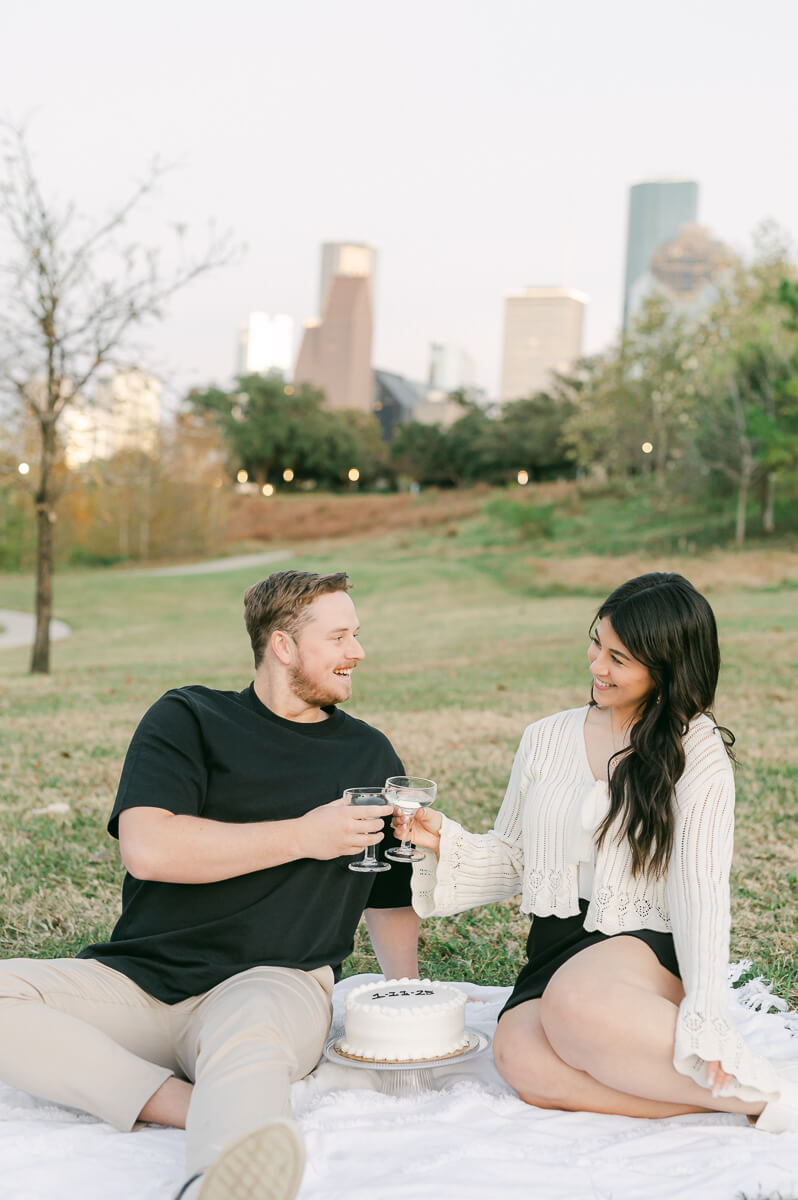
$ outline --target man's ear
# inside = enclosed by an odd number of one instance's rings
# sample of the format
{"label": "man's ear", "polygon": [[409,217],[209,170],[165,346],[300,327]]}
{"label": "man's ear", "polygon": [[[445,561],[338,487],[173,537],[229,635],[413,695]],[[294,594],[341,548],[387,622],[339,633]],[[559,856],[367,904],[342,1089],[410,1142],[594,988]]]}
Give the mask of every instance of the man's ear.
{"label": "man's ear", "polygon": [[281,630],[276,630],[271,634],[270,641],[270,648],[277,659],[284,665],[290,665],[294,652],[294,642],[290,635]]}

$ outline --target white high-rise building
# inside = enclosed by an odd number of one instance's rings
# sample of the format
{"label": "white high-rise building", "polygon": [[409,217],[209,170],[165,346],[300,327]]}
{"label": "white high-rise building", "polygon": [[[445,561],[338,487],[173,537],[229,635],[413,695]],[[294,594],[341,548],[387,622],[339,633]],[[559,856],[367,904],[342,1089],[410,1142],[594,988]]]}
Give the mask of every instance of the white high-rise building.
{"label": "white high-rise building", "polygon": [[461,389],[467,392],[476,387],[476,368],[473,358],[459,346],[432,341],[429,345],[429,364],[427,382],[430,388],[448,393]]}
{"label": "white high-rise building", "polygon": [[271,315],[265,312],[252,312],[239,328],[236,363],[236,374],[240,376],[251,374],[267,375],[273,372],[280,372],[285,378],[289,378],[294,355],[294,322],[291,316],[284,314]]}
{"label": "white high-rise building", "polygon": [[107,459],[123,451],[139,451],[154,456],[158,451],[161,409],[161,384],[157,379],[136,368],[128,368],[116,372],[110,379],[97,382],[91,405],[83,405],[79,399],[65,409],[63,419],[65,438],[64,456],[67,465],[71,470],[94,459]]}
{"label": "white high-rise building", "polygon": [[561,287],[529,287],[520,292],[507,295],[505,302],[504,334],[500,389],[500,401],[518,400],[550,387],[552,372],[564,373],[581,357],[584,317],[584,312],[588,297],[580,291]]}

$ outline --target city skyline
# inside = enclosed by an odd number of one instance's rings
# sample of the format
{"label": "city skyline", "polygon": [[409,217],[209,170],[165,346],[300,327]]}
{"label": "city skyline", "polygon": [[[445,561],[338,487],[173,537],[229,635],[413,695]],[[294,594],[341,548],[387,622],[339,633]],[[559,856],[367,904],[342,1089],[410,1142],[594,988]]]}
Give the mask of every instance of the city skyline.
{"label": "city skyline", "polygon": [[318,312],[318,246],[349,237],[379,249],[373,365],[420,380],[426,376],[429,342],[462,346],[476,364],[477,384],[495,396],[499,382],[504,295],[527,286],[551,284],[588,293],[584,348],[589,353],[605,348],[621,328],[628,190],[641,180],[688,178],[701,184],[700,222],[736,253],[750,251],[754,229],[769,217],[798,238],[798,167],[792,154],[791,116],[798,97],[790,50],[798,38],[798,8],[785,0],[762,0],[754,19],[741,2],[674,0],[665,23],[630,0],[610,0],[600,8],[579,0],[546,9],[512,0],[490,6],[464,0],[454,21],[449,5],[408,0],[401,23],[367,0],[310,1],[298,11],[231,0],[222,24],[211,11],[177,0],[167,8],[142,0],[133,21],[93,0],[66,9],[51,0],[10,1],[3,10],[0,65],[5,85],[1,117],[27,123],[30,148],[47,195],[99,219],[130,194],[154,156],[174,165],[129,230],[145,244],[165,244],[171,223],[187,224],[199,242],[209,217],[249,246],[241,261],[190,288],[138,340],[142,368],[165,378],[165,392],[229,381],[237,326],[250,312],[287,313],[297,329]]}

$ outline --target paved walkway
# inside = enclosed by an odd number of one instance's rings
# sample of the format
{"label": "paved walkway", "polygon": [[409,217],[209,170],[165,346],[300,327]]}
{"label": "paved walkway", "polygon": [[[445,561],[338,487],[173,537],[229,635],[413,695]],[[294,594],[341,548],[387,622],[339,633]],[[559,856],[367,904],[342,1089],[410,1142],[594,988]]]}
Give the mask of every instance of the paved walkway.
{"label": "paved walkway", "polygon": [[[126,576],[171,576],[213,574],[282,560],[292,556],[292,550],[276,550],[224,558],[198,563],[144,569],[126,572]],[[32,645],[35,633],[35,619],[33,615],[17,611],[0,609],[0,649]],[[71,627],[63,621],[52,620],[50,630],[51,641],[61,640],[71,635]]]}
{"label": "paved walkway", "polygon": [[140,569],[126,572],[126,576],[175,576],[209,574],[235,570],[281,560],[292,557],[295,552],[291,550],[274,550],[217,559],[199,563]]}
{"label": "paved walkway", "polygon": [[[35,632],[35,617],[31,614],[10,610],[0,609],[0,648],[8,648],[32,645],[34,640]],[[64,639],[71,635],[71,627],[63,621],[52,620],[50,626],[50,636],[53,641]]]}

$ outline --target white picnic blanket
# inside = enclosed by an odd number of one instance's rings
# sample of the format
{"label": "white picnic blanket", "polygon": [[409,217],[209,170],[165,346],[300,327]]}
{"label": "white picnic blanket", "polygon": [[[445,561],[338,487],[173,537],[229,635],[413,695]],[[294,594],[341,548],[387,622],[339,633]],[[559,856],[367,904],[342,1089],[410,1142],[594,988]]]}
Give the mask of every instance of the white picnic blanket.
{"label": "white picnic blanket", "polygon": [[[493,1200],[712,1200],[780,1196],[782,1200],[798,1198],[798,1134],[768,1135],[753,1130],[743,1117],[695,1114],[659,1121],[590,1114],[543,1111],[523,1104],[497,1074],[489,1046],[481,1055],[428,1072],[418,1080],[412,1075],[365,1070],[323,1060],[312,1076],[294,1086],[294,1106],[306,1140],[308,1163],[298,1200]],[[183,1132],[149,1126],[124,1135],[98,1120],[45,1103],[0,1084],[0,1199],[13,1200],[169,1200],[183,1177]],[[757,1049],[778,1061],[798,1061],[798,1017],[756,980],[731,993],[734,1016]],[[509,989],[459,984],[478,1000],[467,1007],[467,1028],[490,1035]],[[342,1027],[343,997],[352,986],[380,977],[363,975],[343,981],[335,989],[334,1031]],[[739,978],[745,963],[730,967],[730,979]]]}

